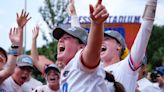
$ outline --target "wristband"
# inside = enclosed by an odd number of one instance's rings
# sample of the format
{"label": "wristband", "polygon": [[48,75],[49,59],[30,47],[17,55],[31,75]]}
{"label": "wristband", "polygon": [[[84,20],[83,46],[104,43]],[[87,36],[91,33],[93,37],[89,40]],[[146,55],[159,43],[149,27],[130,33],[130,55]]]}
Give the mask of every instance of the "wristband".
{"label": "wristband", "polygon": [[17,49],[9,49],[9,50],[8,54],[11,55],[18,56]]}

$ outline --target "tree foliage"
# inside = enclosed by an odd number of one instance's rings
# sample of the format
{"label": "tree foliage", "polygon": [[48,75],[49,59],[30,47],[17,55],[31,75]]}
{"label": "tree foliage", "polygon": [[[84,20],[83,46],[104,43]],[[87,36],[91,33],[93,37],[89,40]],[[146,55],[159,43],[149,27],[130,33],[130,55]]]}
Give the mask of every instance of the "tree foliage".
{"label": "tree foliage", "polygon": [[[60,24],[63,24],[66,18],[67,16],[68,18],[67,8],[68,4],[68,0],[45,0],[44,2],[44,6],[40,7],[39,10],[40,14],[41,14],[43,19],[48,26],[51,32],[50,33],[52,33],[52,30],[57,26]],[[57,45],[57,41],[55,40],[53,40],[55,38],[51,37],[53,42],[48,42],[48,40],[46,36],[44,31],[40,31],[44,34],[42,36],[44,41],[46,42],[46,45],[42,46],[43,47],[36,49],[38,50],[38,54],[40,55],[44,55],[45,56],[51,60],[55,62],[56,61]],[[39,71],[35,70],[33,74],[34,77],[39,80],[43,82],[44,83],[46,82],[43,79],[42,75]],[[29,54],[30,54],[30,51],[26,52]],[[53,35],[51,34],[49,35],[51,36]]]}
{"label": "tree foliage", "polygon": [[39,12],[41,13],[43,20],[47,23],[48,27],[52,30],[56,27],[54,26],[58,26],[58,25],[63,23],[65,19],[68,15],[67,11],[68,1],[69,0],[45,0],[44,2],[45,6],[41,7],[40,6]]}
{"label": "tree foliage", "polygon": [[153,70],[155,67],[162,66],[162,62],[164,62],[164,26],[159,26],[155,25],[153,28],[153,29],[150,39],[147,50],[148,55],[148,59],[150,63],[149,64]]}
{"label": "tree foliage", "polygon": [[[43,19],[48,26],[51,31],[57,26],[60,24],[63,24],[65,20],[68,16],[67,10],[68,4],[68,0],[44,0],[44,6],[40,7],[39,10],[40,14],[41,14]],[[56,50],[57,44],[56,40],[53,40],[55,38],[51,37],[52,39],[52,42],[48,43],[48,40],[46,36],[45,37],[45,33],[43,33],[43,40],[45,40],[47,44],[41,48],[38,49],[38,51],[40,55],[44,55],[48,58],[54,61],[55,60]],[[52,34],[49,35],[52,36]]]}

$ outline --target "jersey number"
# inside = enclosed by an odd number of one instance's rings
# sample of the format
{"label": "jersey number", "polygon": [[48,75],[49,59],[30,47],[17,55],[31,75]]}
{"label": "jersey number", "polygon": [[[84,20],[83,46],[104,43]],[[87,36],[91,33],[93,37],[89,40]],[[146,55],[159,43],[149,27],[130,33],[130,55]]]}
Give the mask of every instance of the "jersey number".
{"label": "jersey number", "polygon": [[67,82],[63,84],[62,88],[62,92],[68,92],[68,83]]}

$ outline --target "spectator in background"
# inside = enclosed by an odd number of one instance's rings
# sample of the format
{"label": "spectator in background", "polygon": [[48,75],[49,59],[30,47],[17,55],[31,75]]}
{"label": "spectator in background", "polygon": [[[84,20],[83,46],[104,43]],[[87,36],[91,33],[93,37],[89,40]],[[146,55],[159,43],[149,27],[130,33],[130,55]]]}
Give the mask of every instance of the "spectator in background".
{"label": "spectator in background", "polygon": [[161,92],[164,92],[164,66],[159,66],[161,67],[156,67],[155,72],[154,70],[151,74],[151,80],[154,84],[155,86],[160,88],[161,90]]}
{"label": "spectator in background", "polygon": [[[8,59],[6,58],[7,59],[2,59],[2,61],[7,61],[7,63],[2,65],[0,68],[1,69],[0,74],[0,80],[1,84],[0,87],[0,91],[10,92],[19,92],[18,89],[19,91],[19,87],[17,90],[17,86],[15,89],[14,87],[16,86],[11,84],[14,82],[11,77],[8,77],[14,73],[15,67],[16,63],[15,65],[16,57],[14,56],[20,55],[23,51],[22,52],[23,48],[22,46],[23,44],[23,29],[25,25],[28,21],[29,20],[31,19],[27,17],[29,16],[27,15],[30,15],[22,10],[22,12],[20,16],[17,13],[17,20],[18,28],[10,29],[9,37],[11,41],[12,44],[11,48],[8,53],[9,53]],[[3,66],[4,65],[6,66]]]}
{"label": "spectator in background", "polygon": [[[45,57],[44,56],[40,56],[38,55],[37,46],[36,47],[37,43],[37,38],[39,34],[39,26],[37,26],[31,31],[33,32],[32,37],[32,44],[31,55],[34,62],[34,64],[39,71],[42,72],[47,82],[47,85],[35,87],[35,90],[32,92],[44,92],[42,91],[47,92],[59,92],[59,80],[60,76],[58,72],[54,71],[55,70],[57,69],[59,71],[61,70],[51,61]],[[52,69],[53,71],[52,70],[49,74],[49,67],[51,71]],[[47,70],[48,68],[48,72]],[[50,75],[50,79],[49,77]]]}
{"label": "spectator in background", "polygon": [[50,65],[45,65],[44,73],[44,77],[46,80],[47,84],[45,85],[36,87],[33,92],[60,92],[59,89],[59,83],[60,75],[60,71],[59,67],[55,64],[48,64]]}
{"label": "spectator in background", "polygon": [[43,72],[45,65],[46,65],[50,64],[55,63],[53,62],[45,57],[46,56],[40,56],[38,55],[37,46],[37,38],[39,34],[39,26],[37,25],[32,31],[32,41],[31,52],[31,56],[33,60],[33,62],[36,68],[41,72]]}
{"label": "spectator in background", "polygon": [[31,92],[38,86],[42,86],[43,85],[42,82],[41,82],[37,80],[31,76],[30,76],[28,80],[27,79],[27,83],[26,81],[22,86],[23,92]]}
{"label": "spectator in background", "polygon": [[146,70],[147,64],[147,57],[145,56],[142,62],[141,68],[139,70],[139,74],[137,84],[136,92],[161,92],[159,87],[154,86],[152,82],[146,78],[147,74]]}
{"label": "spectator in background", "polygon": [[31,57],[30,57],[27,55],[21,55],[17,58],[15,72],[13,73],[11,78],[9,79],[11,83],[12,86],[13,84],[16,88],[17,89],[13,88],[17,91],[14,92],[18,91],[19,92],[18,88],[19,89],[23,91],[22,87],[21,87],[24,83],[28,81],[32,74],[33,69],[33,65]]}
{"label": "spectator in background", "polygon": [[2,48],[0,46],[0,92],[14,92],[14,91],[11,87],[11,85],[8,85],[7,81],[10,76],[14,73],[14,71],[16,64],[16,57],[20,54],[19,52],[20,48],[18,44],[20,44],[20,35],[19,31],[15,28],[14,29],[10,29],[9,37],[12,44],[12,45],[8,53],[8,55],[7,57],[6,51]]}

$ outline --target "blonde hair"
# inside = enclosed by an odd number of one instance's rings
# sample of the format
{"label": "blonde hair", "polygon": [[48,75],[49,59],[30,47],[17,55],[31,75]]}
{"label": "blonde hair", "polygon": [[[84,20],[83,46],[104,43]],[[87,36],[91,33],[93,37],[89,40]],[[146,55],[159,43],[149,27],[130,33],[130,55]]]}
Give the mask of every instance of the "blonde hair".
{"label": "blonde hair", "polygon": [[124,50],[122,55],[121,56],[121,60],[125,59],[128,55],[129,53],[129,51],[127,47],[126,46],[125,50]]}

